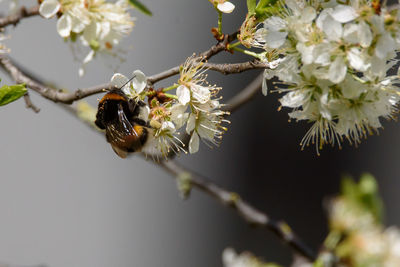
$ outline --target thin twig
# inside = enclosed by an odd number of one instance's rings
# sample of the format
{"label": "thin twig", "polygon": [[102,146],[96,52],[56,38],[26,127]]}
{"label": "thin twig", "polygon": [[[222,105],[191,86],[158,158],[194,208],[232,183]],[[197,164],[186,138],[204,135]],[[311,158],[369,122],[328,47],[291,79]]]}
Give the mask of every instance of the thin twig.
{"label": "thin twig", "polygon": [[28,92],[24,95],[24,99],[26,106],[26,108],[31,109],[36,113],[39,113],[40,112],[40,108],[39,108],[32,103],[29,93]]}
{"label": "thin twig", "polygon": [[5,56],[0,56],[0,66],[9,73],[12,78],[18,83],[25,83],[27,87],[35,91],[44,97],[55,102],[61,102],[66,104],[70,104],[77,100],[96,94],[103,92],[106,89],[110,89],[112,84],[107,83],[94,86],[89,88],[83,89],[78,89],[73,92],[65,92],[48,87],[35,80],[31,78],[19,69],[9,58]]}
{"label": "thin twig", "polygon": [[39,15],[39,6],[34,6],[27,9],[26,7],[22,6],[19,10],[18,12],[9,16],[0,18],[0,28],[2,28],[9,25],[14,25],[14,26],[19,23],[21,19],[37,15]]}
{"label": "thin twig", "polygon": [[315,252],[306,245],[290,228],[286,223],[279,221],[272,220],[268,215],[255,208],[248,203],[241,199],[239,195],[233,192],[228,191],[218,186],[202,176],[195,173],[179,165],[173,160],[162,161],[158,164],[162,167],[176,178],[180,175],[185,173],[190,175],[190,181],[192,186],[215,198],[223,204],[231,207],[248,223],[254,226],[263,227],[267,228],[276,234],[294,250],[314,262],[316,258]]}

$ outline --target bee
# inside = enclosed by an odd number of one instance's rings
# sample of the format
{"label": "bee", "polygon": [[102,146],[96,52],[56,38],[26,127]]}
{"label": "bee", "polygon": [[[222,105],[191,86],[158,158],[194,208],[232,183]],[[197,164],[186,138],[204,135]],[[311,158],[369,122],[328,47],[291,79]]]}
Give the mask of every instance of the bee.
{"label": "bee", "polygon": [[110,91],[99,101],[95,124],[101,129],[105,129],[106,138],[117,155],[122,158],[126,158],[129,152],[137,152],[141,150],[148,140],[149,134],[149,123],[139,117],[140,111],[146,105],[142,100],[137,101],[133,99],[128,98],[124,92],[119,87]]}

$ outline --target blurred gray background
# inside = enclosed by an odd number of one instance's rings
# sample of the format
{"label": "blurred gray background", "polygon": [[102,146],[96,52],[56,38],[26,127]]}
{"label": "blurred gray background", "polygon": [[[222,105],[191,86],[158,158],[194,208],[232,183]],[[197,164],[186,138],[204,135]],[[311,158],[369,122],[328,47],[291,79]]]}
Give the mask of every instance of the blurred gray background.
{"label": "blurred gray background", "polygon": [[[38,115],[25,108],[23,99],[1,108],[0,163],[0,262],[28,265],[42,263],[54,267],[201,266],[221,266],[221,252],[229,245],[239,251],[249,250],[266,260],[290,264],[290,250],[273,235],[262,229],[252,229],[234,212],[196,190],[187,201],[181,201],[175,183],[169,176],[151,162],[135,156],[125,160],[118,158],[103,137],[87,127],[56,105],[31,93],[33,102],[42,109]],[[357,148],[345,144],[343,149],[326,147],[317,157],[313,146],[301,152],[299,142],[309,126],[305,123],[288,123],[287,110],[277,112],[279,95],[273,93],[265,97],[259,93],[253,101],[230,117],[232,122],[220,148],[210,149],[204,144],[197,155],[179,157],[179,161],[226,188],[237,192],[254,205],[276,219],[285,219],[309,245],[316,249],[326,235],[326,220],[322,205],[323,199],[338,192],[341,174],[348,173],[357,177],[364,171],[370,172],[378,178],[386,207],[386,221],[388,225],[400,224],[399,204],[400,142],[398,137],[400,130],[398,122],[385,122],[380,135],[371,136]],[[154,17],[147,17],[134,10],[136,25],[130,37],[124,40],[123,45],[125,62],[120,65],[118,71],[128,76],[137,68],[149,76],[181,63],[194,52],[204,51],[216,42],[210,34],[210,28],[216,26],[216,15],[209,1],[147,0],[143,2],[154,12]],[[12,38],[5,43],[12,49],[11,57],[37,75],[64,88],[82,88],[109,81],[114,71],[99,58],[88,65],[86,77],[78,78],[79,62],[73,60],[70,47],[56,33],[56,19],[48,20],[36,17],[23,20],[16,28],[10,27],[7,32]],[[242,89],[259,74],[256,70],[244,74],[226,77],[215,73],[210,74],[210,81],[223,87],[224,101]],[[245,1],[233,0],[236,6],[234,13],[224,16],[224,32],[232,32],[238,29],[245,16]],[[213,58],[213,62],[239,62],[249,59],[245,56],[224,54]],[[2,73],[3,84],[13,83]],[[94,96],[89,101],[96,106],[98,96]],[[35,1],[26,1],[27,6],[35,5]],[[167,82],[156,85],[166,86]]]}

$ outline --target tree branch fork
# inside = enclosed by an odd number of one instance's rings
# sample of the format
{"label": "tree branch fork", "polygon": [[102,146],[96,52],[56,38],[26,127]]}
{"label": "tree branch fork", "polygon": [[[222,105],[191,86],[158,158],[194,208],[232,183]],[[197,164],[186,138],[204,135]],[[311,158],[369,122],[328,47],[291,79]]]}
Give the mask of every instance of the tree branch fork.
{"label": "tree branch fork", "polygon": [[[268,215],[258,210],[246,202],[242,200],[238,194],[226,190],[218,186],[206,178],[196,174],[181,166],[171,159],[167,160],[162,160],[157,164],[175,177],[178,177],[181,172],[189,172],[191,177],[190,184],[200,190],[219,201],[223,204],[232,208],[247,222],[251,225],[269,229],[274,232],[296,252],[311,260],[316,258],[315,253],[304,244],[285,223],[272,220]],[[25,83],[27,87],[41,95],[43,97],[52,101],[67,104],[71,104],[76,101],[106,91],[104,90],[111,89],[112,84],[108,83],[96,85],[90,88],[78,89],[72,92],[67,92],[47,86],[38,79],[22,71],[10,58],[5,55],[0,55],[0,67],[4,69],[17,83]],[[210,70],[219,72],[225,75],[239,73],[250,70],[259,69],[265,69],[271,66],[267,63],[261,62],[257,60],[247,62],[219,64],[206,62],[204,66]],[[242,106],[253,98],[256,93],[260,91],[261,85],[263,78],[260,74],[256,79],[229,101],[223,109],[229,111],[234,111]],[[16,25],[21,19],[33,16],[38,15],[39,5],[28,9],[22,6],[17,13],[8,17],[0,18],[0,28],[10,25]],[[223,40],[212,46],[206,51],[199,54],[205,61],[219,53],[227,50],[227,45],[236,38],[237,33],[225,36]],[[148,77],[148,82],[151,86],[156,83],[169,77],[179,74],[179,66],[176,66],[162,72]],[[27,107],[36,112],[40,111],[32,102],[28,93],[23,97]]]}

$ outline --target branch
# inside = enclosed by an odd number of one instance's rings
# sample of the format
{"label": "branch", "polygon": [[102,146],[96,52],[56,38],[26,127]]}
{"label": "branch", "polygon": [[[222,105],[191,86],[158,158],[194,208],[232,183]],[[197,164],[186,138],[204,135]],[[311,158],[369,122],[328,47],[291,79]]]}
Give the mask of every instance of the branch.
{"label": "branch", "polygon": [[[223,64],[207,63],[204,64],[204,67],[209,69],[215,71],[219,72],[225,75],[231,74],[235,74],[254,69],[264,69],[269,67],[269,63],[264,63],[257,60],[251,61],[240,63],[233,63],[231,64],[227,63]],[[180,65],[154,75],[148,77],[148,83],[152,84],[175,75],[179,74]]]}
{"label": "branch", "polygon": [[28,92],[24,95],[24,99],[26,106],[26,108],[31,109],[36,113],[38,113],[40,110],[40,108],[39,108],[32,103],[29,93]]}
{"label": "branch", "polygon": [[264,69],[269,67],[269,65],[270,64],[261,62],[261,61],[256,60],[254,61],[250,61],[242,63],[222,64],[205,63],[204,66],[209,69],[215,71],[219,72],[225,75],[231,74],[235,74],[243,72],[248,70],[255,69]]}
{"label": "branch", "polygon": [[55,102],[61,102],[66,104],[70,104],[77,100],[102,92],[106,89],[111,89],[111,83],[102,84],[92,87],[84,89],[78,89],[73,92],[64,92],[48,87],[33,79],[19,69],[9,58],[5,56],[0,56],[0,65],[4,70],[8,72],[13,79],[18,83],[25,83],[27,87],[35,91],[44,97]]}
{"label": "branch", "polygon": [[17,24],[21,19],[37,15],[39,15],[39,6],[37,6],[31,7],[27,9],[26,7],[22,6],[19,10],[19,11],[14,14],[11,15],[6,17],[0,18],[0,28],[2,28],[9,25],[17,25]]}
{"label": "branch", "polygon": [[151,84],[153,84],[160,81],[175,75],[179,73],[179,70],[180,66],[176,66],[172,68],[157,74],[147,77],[148,82]]}
{"label": "branch", "polygon": [[200,175],[194,173],[179,165],[171,160],[169,161],[161,161],[159,164],[162,168],[171,174],[176,178],[183,174],[190,174],[190,182],[192,186],[207,194],[221,202],[224,205],[229,206],[235,210],[245,221],[251,225],[269,229],[276,234],[295,251],[312,261],[316,261],[316,254],[298,237],[296,235],[285,222],[277,221],[272,219],[266,214],[258,210],[240,198],[240,196],[234,192],[230,192],[216,185]]}

